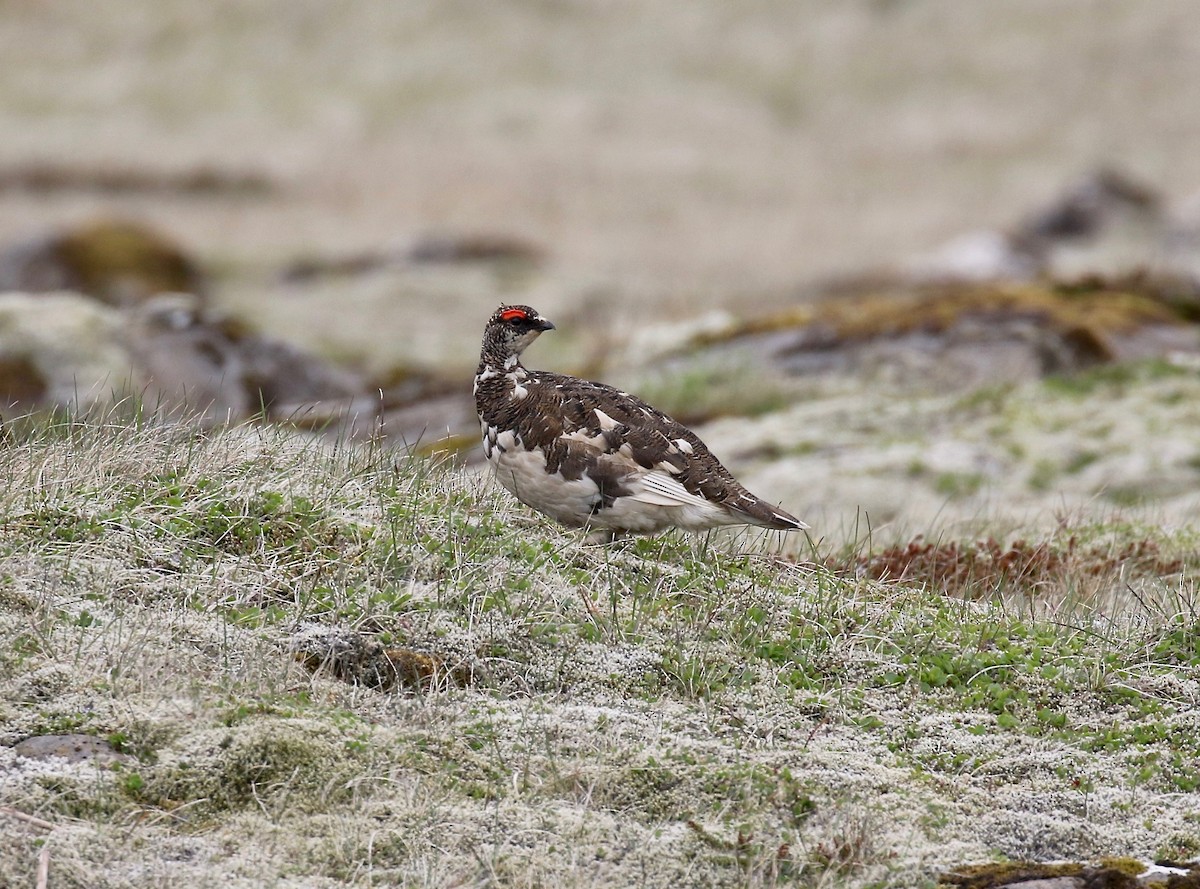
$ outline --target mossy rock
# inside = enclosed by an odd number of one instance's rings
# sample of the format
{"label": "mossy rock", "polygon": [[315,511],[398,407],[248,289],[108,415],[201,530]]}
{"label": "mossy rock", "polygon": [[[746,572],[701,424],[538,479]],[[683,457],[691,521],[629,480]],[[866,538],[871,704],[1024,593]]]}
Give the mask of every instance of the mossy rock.
{"label": "mossy rock", "polygon": [[50,384],[30,356],[0,354],[0,403],[5,405],[37,403],[45,399]]}
{"label": "mossy rock", "polygon": [[1087,889],[1135,889],[1141,885],[1137,877],[1146,867],[1131,859],[1105,859],[1098,867],[1077,863],[1044,864],[1025,862],[1009,862],[963,866],[941,876],[938,885],[942,887],[960,887],[964,889],[990,889],[1027,884],[1046,884],[1060,878],[1075,878],[1076,884]]}
{"label": "mossy rock", "polygon": [[827,300],[750,322],[732,332],[735,336],[804,327],[821,328],[833,342],[857,342],[918,332],[943,333],[966,318],[1029,318],[1071,335],[1089,340],[1100,353],[1108,336],[1132,331],[1146,324],[1177,324],[1185,320],[1168,304],[1147,293],[1094,281],[1091,285],[1056,286],[1052,285],[934,286],[912,290],[867,293]]}
{"label": "mossy rock", "polygon": [[57,251],[63,262],[75,275],[81,291],[114,304],[140,301],[161,292],[177,292],[198,293],[203,290],[200,271],[178,246],[156,231],[136,223],[119,220],[99,220],[61,235]]}
{"label": "mossy rock", "polygon": [[74,290],[113,305],[138,304],[162,292],[183,292],[202,295],[205,289],[203,276],[197,264],[175,243],[157,231],[140,223],[114,218],[102,218],[8,249],[0,259],[0,289],[40,292]]}
{"label": "mossy rock", "polygon": [[718,347],[762,365],[764,356],[787,375],[884,366],[928,381],[941,373],[955,386],[1077,372],[1089,367],[1200,349],[1200,334],[1188,312],[1156,287],[1136,279],[988,284],[915,284],[903,281],[864,283],[863,288],[826,294],[823,298],[694,338],[690,347]]}

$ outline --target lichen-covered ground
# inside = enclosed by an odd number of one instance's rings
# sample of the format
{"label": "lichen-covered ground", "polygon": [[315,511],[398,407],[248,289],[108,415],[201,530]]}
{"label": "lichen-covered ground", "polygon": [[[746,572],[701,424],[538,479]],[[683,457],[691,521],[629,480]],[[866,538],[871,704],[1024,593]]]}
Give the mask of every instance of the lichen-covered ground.
{"label": "lichen-covered ground", "polygon": [[753,488],[773,491],[776,499],[795,509],[832,541],[891,540],[918,534],[946,537],[1026,534],[1079,523],[1136,521],[1153,524],[1168,533],[1191,533],[1200,504],[1200,377],[1190,359],[1177,364],[1161,360],[1096,368],[1076,375],[963,389],[949,384],[916,386],[846,377],[810,380],[795,403],[757,418],[724,418],[705,427],[705,440],[718,452],[759,460],[746,477]]}
{"label": "lichen-covered ground", "polygon": [[[1196,627],[1195,532],[1126,519],[1111,510],[1079,515],[1071,531],[1085,547],[1150,546],[1155,560],[1050,560],[1018,573],[959,578],[952,590],[919,579],[877,580],[858,550],[822,543],[799,562],[777,555],[797,548],[773,537],[661,538],[596,548],[522,510],[476,475],[365,448],[343,450],[274,431],[141,428],[118,421],[15,432],[0,458],[5,528],[0,579],[0,884],[32,886],[41,850],[48,848],[52,886],[619,885],[930,885],[954,866],[997,860],[1193,859],[1200,851],[1200,650]],[[392,659],[434,665],[390,682],[349,682],[308,656],[321,636],[370,639]],[[77,762],[21,756],[11,745],[35,735],[90,734],[111,744],[115,758]],[[1161,375],[1132,373],[1121,385],[1156,393]],[[1030,410],[1010,391],[989,417]],[[830,436],[857,414],[850,399],[826,426]],[[1097,412],[1112,397],[1093,392]]]}

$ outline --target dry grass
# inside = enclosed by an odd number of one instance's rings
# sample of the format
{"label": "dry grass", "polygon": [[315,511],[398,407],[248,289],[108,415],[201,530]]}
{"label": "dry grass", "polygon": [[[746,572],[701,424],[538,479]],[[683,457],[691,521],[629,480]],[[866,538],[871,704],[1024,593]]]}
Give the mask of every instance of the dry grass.
{"label": "dry grass", "polygon": [[[105,738],[129,758],[113,767],[20,759],[0,745],[0,804],[55,825],[48,831],[0,814],[0,883],[32,884],[40,848],[49,848],[52,885],[502,885],[932,886],[937,872],[990,857],[1092,859],[1101,855],[1195,855],[1196,731],[1184,702],[1198,693],[1194,590],[1179,585],[1175,609],[1143,607],[1115,620],[1061,608],[1052,622],[1025,615],[979,589],[932,596],[923,583],[846,578],[770,555],[771,538],[637,540],[616,548],[593,547],[529,515],[470,475],[428,462],[255,428],[208,432],[115,420],[14,429],[0,461],[6,527],[0,559],[0,718],[4,744],[43,733],[80,732]],[[1063,560],[1063,583],[1087,565]]]}
{"label": "dry grass", "polygon": [[[0,814],[0,884],[34,885],[47,854],[52,886],[480,886],[930,886],[951,867],[987,859],[1195,858],[1199,849],[1196,592],[1188,574],[1167,582],[1150,573],[1119,614],[1071,600],[1046,621],[962,583],[961,598],[910,583],[841,575],[776,556],[770,538],[658,539],[598,550],[526,513],[473,476],[424,460],[256,428],[202,431],[116,419],[10,428],[0,458],[0,805],[54,826]],[[700,5],[223,2],[214,4],[22,5],[2,29],[3,170],[44,162],[58,188],[7,189],[0,197],[0,237],[110,210],[156,222],[220,273],[218,301],[274,333],[378,369],[421,362],[459,370],[473,363],[480,318],[501,298],[532,302],[582,339],[560,339],[556,359],[577,360],[583,337],[718,303],[746,311],[788,303],[796,280],[897,260],[968,228],[1009,223],[1103,153],[1172,193],[1191,191],[1200,174],[1189,88],[1200,65],[1185,9],[1131,7],[1104,15],[1031,0],[979,10],[945,3]],[[1045,473],[1015,455],[1018,483],[1045,493],[1076,460],[1062,444],[1084,421],[1114,424],[1104,456],[1076,470],[1139,482],[1113,497],[1141,497],[1152,471],[1119,462],[1171,446],[1165,483],[1177,493],[1188,456],[1177,451],[1191,383],[1091,378],[960,403],[960,394],[916,402],[872,389],[768,414],[754,428],[782,450],[812,431],[806,454],[782,454],[764,491],[845,507],[875,492],[931,489],[980,515],[969,463],[932,464],[930,430],[976,442],[991,408],[1020,429],[985,435],[1055,461]],[[373,255],[431,230],[515,237],[547,248],[547,267],[522,277],[482,264],[293,287],[273,273],[303,256]],[[113,768],[17,758],[13,741],[60,731],[97,735],[134,760]],[[234,194],[173,188],[197,170],[276,186]],[[1077,555],[1108,534],[1115,554],[1148,538],[1144,529],[1083,523]],[[301,646],[315,627],[367,657],[353,662]],[[840,447],[861,487],[819,490]],[[1065,558],[1054,583],[1083,585],[1082,564]],[[917,455],[929,461],[897,485],[886,473]]]}

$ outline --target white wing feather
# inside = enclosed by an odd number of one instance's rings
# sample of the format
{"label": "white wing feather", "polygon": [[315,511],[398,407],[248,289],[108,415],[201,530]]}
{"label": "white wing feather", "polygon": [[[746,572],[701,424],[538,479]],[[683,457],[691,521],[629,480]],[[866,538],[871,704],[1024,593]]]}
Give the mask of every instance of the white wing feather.
{"label": "white wing feather", "polygon": [[690,492],[678,481],[667,473],[655,469],[641,475],[637,485],[629,496],[633,500],[650,505],[670,507],[703,506],[712,506],[702,497]]}

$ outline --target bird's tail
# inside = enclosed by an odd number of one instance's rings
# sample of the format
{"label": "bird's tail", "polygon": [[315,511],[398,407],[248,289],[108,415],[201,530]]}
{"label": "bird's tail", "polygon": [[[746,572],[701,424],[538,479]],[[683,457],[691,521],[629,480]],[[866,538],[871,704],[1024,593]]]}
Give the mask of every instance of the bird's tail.
{"label": "bird's tail", "polygon": [[773,506],[764,501],[756,499],[752,502],[741,500],[732,510],[745,518],[749,524],[773,530],[789,531],[806,530],[810,526],[783,510]]}

